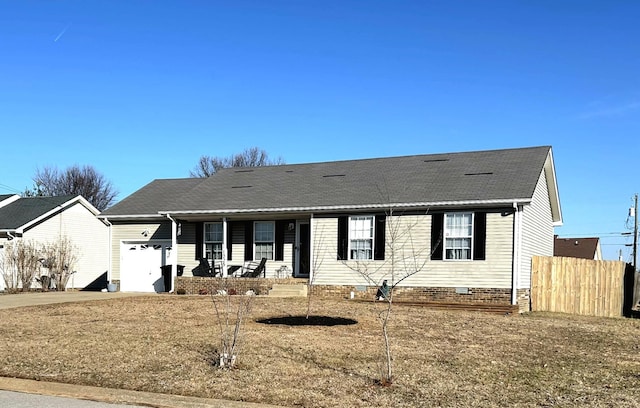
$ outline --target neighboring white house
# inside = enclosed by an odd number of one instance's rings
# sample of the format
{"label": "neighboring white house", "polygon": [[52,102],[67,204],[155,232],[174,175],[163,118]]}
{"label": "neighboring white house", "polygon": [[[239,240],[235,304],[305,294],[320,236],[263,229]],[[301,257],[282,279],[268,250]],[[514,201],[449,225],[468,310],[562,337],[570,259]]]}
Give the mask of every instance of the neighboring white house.
{"label": "neighboring white house", "polygon": [[[100,290],[107,287],[109,260],[109,229],[105,222],[97,218],[99,211],[81,196],[41,197],[21,197],[17,195],[0,195],[0,252],[9,241],[20,240],[32,241],[36,243],[50,243],[66,236],[77,249],[77,263],[68,282],[67,288]],[[4,281],[0,277],[0,289],[4,289]]]}
{"label": "neighboring white house", "polygon": [[562,224],[562,218],[551,146],[526,148],[244,168],[224,168],[208,178],[172,179],[155,180],[99,215],[111,224],[112,279],[120,282],[122,290],[148,291],[171,290],[161,284],[161,266],[170,265],[175,278],[178,265],[184,265],[184,276],[200,275],[202,259],[219,264],[223,275],[227,275],[248,261],[267,259],[266,277],[275,277],[283,265],[292,270],[294,277],[311,278],[318,287],[340,287],[341,293],[360,290],[369,283],[353,270],[356,266],[378,271],[379,277],[390,270],[392,231],[398,226],[411,233],[411,245],[394,252],[394,259],[413,259],[401,266],[408,269],[410,263],[424,265],[424,271],[402,281],[398,287],[405,295],[427,300],[528,304],[532,255],[553,256],[554,227]]}

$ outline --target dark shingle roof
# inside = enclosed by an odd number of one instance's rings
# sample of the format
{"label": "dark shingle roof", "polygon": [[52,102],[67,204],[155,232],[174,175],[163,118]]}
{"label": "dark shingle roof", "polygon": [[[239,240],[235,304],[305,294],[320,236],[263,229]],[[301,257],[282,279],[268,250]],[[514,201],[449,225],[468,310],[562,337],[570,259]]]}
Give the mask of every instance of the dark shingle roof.
{"label": "dark shingle roof", "polygon": [[594,259],[595,257],[599,241],[599,238],[562,238],[556,237],[554,241],[554,256],[590,259]]}
{"label": "dark shingle roof", "polygon": [[188,193],[193,187],[206,180],[202,178],[186,178],[182,179],[156,179],[127,197],[108,209],[102,212],[100,216],[125,215],[133,215],[144,216],[157,215],[159,211],[165,209],[174,201],[180,197]]}
{"label": "dark shingle roof", "polygon": [[0,229],[10,230],[14,230],[23,226],[49,212],[50,211],[76,197],[77,196],[60,196],[58,197],[31,197],[21,198],[7,205],[0,208]]}
{"label": "dark shingle roof", "polygon": [[394,203],[400,204],[499,201],[531,198],[550,151],[550,146],[526,148],[443,154],[422,155],[290,165],[223,169],[207,179],[179,179],[154,181],[105,212],[101,215],[123,215],[152,214],[158,211],[168,211],[181,213],[215,211],[259,211],[263,210],[353,207]]}
{"label": "dark shingle roof", "polygon": [[0,195],[0,202],[4,201],[5,200],[14,196],[14,194],[8,194],[6,195]]}

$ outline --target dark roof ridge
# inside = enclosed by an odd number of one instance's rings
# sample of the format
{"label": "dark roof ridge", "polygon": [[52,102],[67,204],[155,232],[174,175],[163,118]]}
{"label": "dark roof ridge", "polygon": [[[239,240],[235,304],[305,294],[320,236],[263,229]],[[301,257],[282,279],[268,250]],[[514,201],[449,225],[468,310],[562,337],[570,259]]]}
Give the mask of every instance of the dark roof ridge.
{"label": "dark roof ridge", "polygon": [[[353,162],[362,162],[382,160],[392,160],[416,158],[430,156],[452,156],[474,154],[482,154],[511,151],[541,149],[551,149],[552,145],[541,145],[537,146],[480,150],[473,150],[453,152],[427,153],[391,156],[370,157],[355,159],[330,160],[314,162],[292,163],[270,165],[249,167],[229,167],[218,170],[218,172],[227,172],[231,171],[236,172],[249,169],[270,168],[281,168],[299,166],[304,166],[330,164],[341,164]],[[215,172],[212,176],[215,176]]]}

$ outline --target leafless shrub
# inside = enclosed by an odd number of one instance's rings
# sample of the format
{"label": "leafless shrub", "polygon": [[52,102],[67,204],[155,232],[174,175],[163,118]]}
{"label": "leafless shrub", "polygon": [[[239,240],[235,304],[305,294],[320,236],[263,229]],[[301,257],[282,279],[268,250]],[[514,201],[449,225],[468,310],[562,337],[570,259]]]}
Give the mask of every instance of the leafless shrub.
{"label": "leafless shrub", "polygon": [[41,251],[41,260],[42,264],[48,271],[49,278],[55,285],[57,291],[65,291],[70,276],[74,273],[74,268],[77,262],[78,258],[77,248],[68,237],[62,237],[54,242],[43,244]]}
{"label": "leafless shrub", "polygon": [[231,296],[226,290],[221,290],[218,295],[212,293],[211,297],[218,323],[220,343],[220,348],[217,354],[216,364],[221,368],[234,368],[238,361],[242,339],[242,328],[243,320],[251,311],[251,307],[253,296],[249,295]]}
{"label": "leafless shrub", "polygon": [[25,241],[21,239],[16,239],[6,243],[4,249],[1,263],[2,269],[2,276],[5,282],[6,288],[11,291],[16,291],[19,287],[23,291],[29,291],[33,283],[34,279],[38,274],[40,267],[37,246],[33,241]]}

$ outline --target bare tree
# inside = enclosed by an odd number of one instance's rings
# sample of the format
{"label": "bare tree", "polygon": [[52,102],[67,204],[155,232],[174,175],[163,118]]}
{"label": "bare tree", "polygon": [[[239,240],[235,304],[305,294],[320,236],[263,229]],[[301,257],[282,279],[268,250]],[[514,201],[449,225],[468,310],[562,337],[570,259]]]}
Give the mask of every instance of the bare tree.
{"label": "bare tree", "polygon": [[190,171],[190,177],[206,178],[214,174],[219,170],[223,168],[238,167],[256,167],[263,166],[284,164],[284,160],[279,157],[276,159],[271,159],[266,151],[257,147],[252,147],[244,150],[243,152],[226,157],[214,157],[205,155],[201,156],[195,168]]}
{"label": "bare tree", "polygon": [[313,258],[311,276],[308,282],[307,300],[307,304],[306,319],[309,319],[311,312],[312,304],[312,300],[314,291],[313,287],[324,260],[324,252],[320,251],[324,248],[325,240],[324,228],[319,229],[316,234],[319,238],[316,241],[312,243],[314,249],[313,254]]}
{"label": "bare tree", "polygon": [[92,166],[82,166],[75,165],[61,171],[54,167],[46,167],[41,170],[37,169],[34,178],[33,176],[34,186],[31,190],[25,191],[24,196],[50,196],[81,195],[95,207],[101,211],[113,204],[118,193],[110,182]]}
{"label": "bare tree", "polygon": [[369,260],[346,260],[342,263],[367,281],[368,285],[381,288],[376,295],[376,300],[383,301],[384,308],[377,313],[381,323],[381,330],[384,346],[384,357],[382,362],[381,383],[386,385],[393,382],[393,364],[392,348],[389,325],[393,309],[394,290],[401,282],[425,270],[430,251],[422,243],[414,241],[414,231],[419,225],[417,216],[402,216],[402,214],[394,214],[394,209],[389,209],[386,213],[386,256],[384,262]]}

